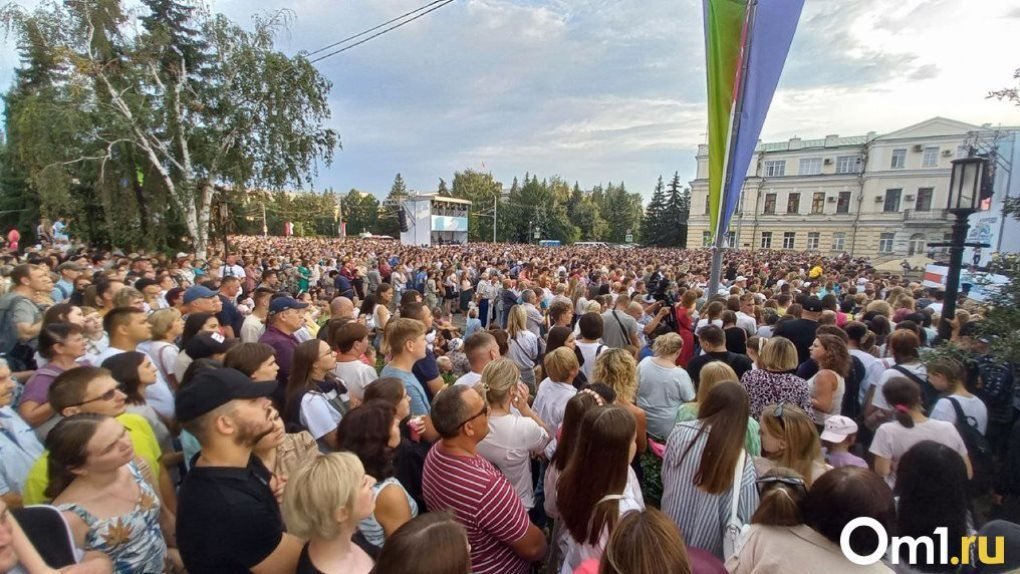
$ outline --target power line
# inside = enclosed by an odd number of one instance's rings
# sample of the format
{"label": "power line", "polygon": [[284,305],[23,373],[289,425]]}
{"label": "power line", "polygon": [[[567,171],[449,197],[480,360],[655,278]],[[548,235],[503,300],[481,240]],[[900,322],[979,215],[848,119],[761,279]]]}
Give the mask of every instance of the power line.
{"label": "power line", "polygon": [[311,56],[329,49],[374,31],[387,25],[400,20],[410,15],[436,4],[446,1],[447,0],[435,0],[430,3],[410,11],[381,24],[323,47],[314,51],[307,53],[306,56]]}
{"label": "power line", "polygon": [[444,6],[453,2],[455,0],[439,0],[441,3],[409,19],[374,34],[364,39],[314,59],[310,60],[310,63],[315,63],[332,56],[346,51],[362,44],[370,40],[416,20]]}

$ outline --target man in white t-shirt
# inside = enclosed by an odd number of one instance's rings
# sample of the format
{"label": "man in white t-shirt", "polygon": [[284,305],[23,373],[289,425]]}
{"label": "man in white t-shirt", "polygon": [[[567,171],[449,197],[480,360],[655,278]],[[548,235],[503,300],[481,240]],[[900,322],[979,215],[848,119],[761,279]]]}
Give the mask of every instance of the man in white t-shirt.
{"label": "man in white t-shirt", "polygon": [[455,385],[475,386],[481,378],[481,374],[487,364],[500,358],[499,346],[494,336],[487,332],[479,331],[467,338],[464,343],[464,352],[472,369],[455,381]]}
{"label": "man in white t-shirt", "polygon": [[364,390],[366,386],[376,380],[378,376],[375,369],[362,361],[362,357],[370,345],[368,328],[363,324],[352,321],[341,326],[337,333],[335,343],[339,352],[334,373],[345,385],[351,398],[359,402],[364,399]]}

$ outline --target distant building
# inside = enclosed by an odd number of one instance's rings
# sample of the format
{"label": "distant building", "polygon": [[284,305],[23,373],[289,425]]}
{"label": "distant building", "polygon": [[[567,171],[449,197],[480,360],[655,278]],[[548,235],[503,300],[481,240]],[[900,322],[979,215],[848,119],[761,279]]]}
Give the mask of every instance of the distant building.
{"label": "distant building", "polygon": [[[747,173],[742,197],[729,224],[728,244],[735,248],[813,250],[826,254],[846,253],[878,259],[888,259],[930,254],[929,243],[947,241],[951,233],[951,222],[946,210],[952,159],[967,156],[967,150],[994,130],[938,117],[890,133],[843,137],[832,135],[817,139],[793,138],[784,142],[760,143]],[[691,182],[691,212],[687,247],[707,246],[710,241],[707,193],[708,146],[700,145],[697,156],[697,178]],[[985,216],[996,215],[995,225],[1002,226],[1001,202],[1011,185],[997,179],[997,189],[1003,189]],[[1009,149],[1010,158],[1016,153],[1014,144]],[[1009,173],[1000,169],[1003,181]]]}

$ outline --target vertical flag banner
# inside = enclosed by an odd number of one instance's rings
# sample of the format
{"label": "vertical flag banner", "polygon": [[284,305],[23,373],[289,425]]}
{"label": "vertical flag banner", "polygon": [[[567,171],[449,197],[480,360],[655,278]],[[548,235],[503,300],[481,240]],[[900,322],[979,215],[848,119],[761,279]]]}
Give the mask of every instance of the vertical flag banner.
{"label": "vertical flag banner", "polygon": [[746,173],[758,141],[787,57],[805,0],[754,0],[755,4],[748,15],[747,37],[744,52],[744,73],[740,75],[737,83],[738,95],[735,104],[734,126],[728,149],[723,183],[721,215],[715,232],[725,234],[742,192]]}
{"label": "vertical flag banner", "polygon": [[735,100],[735,89],[742,44],[742,35],[747,9],[746,0],[703,0],[707,66],[708,108],[709,190],[708,195],[710,219],[710,229],[716,230],[720,211],[721,195],[728,141],[730,136],[732,113]]}

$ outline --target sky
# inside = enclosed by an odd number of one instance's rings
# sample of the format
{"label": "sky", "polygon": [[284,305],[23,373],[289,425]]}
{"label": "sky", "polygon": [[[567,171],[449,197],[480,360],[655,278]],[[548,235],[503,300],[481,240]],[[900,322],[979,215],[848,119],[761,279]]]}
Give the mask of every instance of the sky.
{"label": "sky", "polygon": [[[331,166],[320,168],[314,188],[357,189],[385,196],[399,171],[410,189],[425,193],[464,169],[487,171],[508,186],[515,175],[559,176],[586,189],[600,183],[625,181],[628,189],[649,196],[660,174],[667,179],[676,171],[684,182],[694,179],[696,146],[706,140],[707,124],[702,0],[456,0],[418,20],[316,64],[332,84],[330,126],[338,130],[343,144]],[[890,132],[938,115],[975,124],[1020,125],[1020,106],[985,98],[988,91],[1009,86],[1020,59],[1020,0],[808,0],[762,135],[764,141]],[[294,18],[289,29],[278,37],[278,49],[288,54],[315,50],[425,4],[429,0],[208,0],[209,7],[248,27],[254,13],[289,8]],[[0,87],[7,88],[17,57],[9,38],[0,47]],[[38,2],[21,0],[16,3],[31,7]]]}

